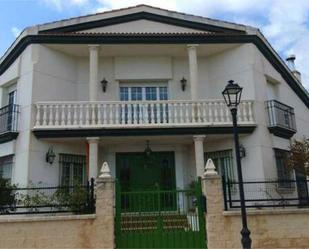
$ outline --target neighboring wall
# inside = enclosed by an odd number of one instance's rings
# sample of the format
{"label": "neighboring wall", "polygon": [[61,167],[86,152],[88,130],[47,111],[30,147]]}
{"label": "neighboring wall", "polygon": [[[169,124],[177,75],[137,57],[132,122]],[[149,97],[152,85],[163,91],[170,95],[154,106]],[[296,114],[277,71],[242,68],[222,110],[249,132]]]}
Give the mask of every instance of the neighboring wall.
{"label": "neighboring wall", "polygon": [[[257,249],[281,249],[285,248],[294,249],[302,249],[309,248],[309,209],[273,208],[274,209],[256,210],[248,210],[248,226],[251,232],[252,248]],[[242,230],[240,211],[224,211],[224,205],[221,178],[217,176],[207,176],[203,181],[203,190],[206,195],[207,201],[207,205],[206,224],[208,249],[226,249],[241,248],[241,238],[240,231]]]}

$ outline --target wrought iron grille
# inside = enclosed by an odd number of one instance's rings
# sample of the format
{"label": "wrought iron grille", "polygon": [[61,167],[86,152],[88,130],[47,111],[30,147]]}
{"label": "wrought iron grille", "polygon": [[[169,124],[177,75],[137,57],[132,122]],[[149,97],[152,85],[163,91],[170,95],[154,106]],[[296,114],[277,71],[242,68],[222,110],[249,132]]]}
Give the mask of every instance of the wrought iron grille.
{"label": "wrought iron grille", "polygon": [[0,108],[0,133],[11,132],[16,132],[18,127],[18,119],[19,109],[20,109],[19,105],[13,104],[11,104]]}
{"label": "wrought iron grille", "polygon": [[266,108],[268,115],[269,127],[280,127],[286,129],[293,130],[291,131],[296,131],[296,124],[295,119],[294,108],[293,108],[278,101],[274,100],[269,100],[271,101],[266,101]]}

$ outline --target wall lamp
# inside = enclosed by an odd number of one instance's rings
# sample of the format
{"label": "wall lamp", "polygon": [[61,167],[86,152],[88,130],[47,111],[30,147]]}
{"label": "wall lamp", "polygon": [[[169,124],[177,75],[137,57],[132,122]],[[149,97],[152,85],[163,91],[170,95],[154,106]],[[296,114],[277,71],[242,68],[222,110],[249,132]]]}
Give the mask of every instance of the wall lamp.
{"label": "wall lamp", "polygon": [[149,140],[147,140],[146,143],[146,147],[144,151],[144,152],[146,156],[146,157],[150,157],[152,152],[151,148],[150,147]]}
{"label": "wall lamp", "polygon": [[52,147],[50,147],[47,152],[46,155],[46,162],[52,165],[55,159],[56,155],[54,152]]}
{"label": "wall lamp", "polygon": [[187,83],[187,81],[184,77],[180,80],[181,86],[182,91],[185,91]]}
{"label": "wall lamp", "polygon": [[246,151],[245,147],[241,144],[240,144],[239,148],[240,152],[239,150],[240,154],[240,158],[242,158],[246,157]]}
{"label": "wall lamp", "polygon": [[108,82],[104,77],[103,80],[101,82],[103,92],[106,92],[106,90]]}

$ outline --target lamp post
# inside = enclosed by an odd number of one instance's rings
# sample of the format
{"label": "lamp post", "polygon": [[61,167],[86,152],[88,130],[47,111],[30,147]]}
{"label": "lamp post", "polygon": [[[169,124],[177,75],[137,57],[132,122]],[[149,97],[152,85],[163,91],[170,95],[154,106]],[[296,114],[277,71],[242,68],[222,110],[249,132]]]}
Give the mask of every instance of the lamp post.
{"label": "lamp post", "polygon": [[242,88],[236,83],[232,80],[230,80],[225,88],[222,93],[223,96],[227,105],[230,109],[232,115],[233,125],[233,130],[235,147],[236,155],[237,168],[239,188],[240,200],[241,208],[242,224],[242,228],[241,232],[242,237],[241,241],[244,249],[251,249],[251,245],[252,241],[250,237],[250,230],[248,229],[247,222],[246,208],[245,206],[244,193],[243,180],[241,164],[240,150],[239,141],[237,121],[237,109],[240,102],[242,92]]}

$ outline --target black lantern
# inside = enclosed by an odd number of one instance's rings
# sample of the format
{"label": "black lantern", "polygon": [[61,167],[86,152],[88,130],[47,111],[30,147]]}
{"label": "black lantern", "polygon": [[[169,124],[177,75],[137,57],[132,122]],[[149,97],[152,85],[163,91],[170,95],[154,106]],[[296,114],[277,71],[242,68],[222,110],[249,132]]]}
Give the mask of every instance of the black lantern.
{"label": "black lantern", "polygon": [[150,156],[152,152],[152,151],[149,144],[149,140],[147,140],[146,143],[146,147],[144,151],[144,152],[146,156],[146,157],[150,157]]}
{"label": "black lantern", "polygon": [[52,147],[51,146],[48,150],[48,152],[46,154],[46,162],[50,164],[53,164],[54,161],[56,156],[54,152]]}
{"label": "black lantern", "polygon": [[184,77],[180,80],[182,92],[183,90],[184,92],[186,87],[187,81]]}
{"label": "black lantern", "polygon": [[106,90],[108,82],[104,77],[103,80],[101,82],[103,92],[106,92]]}
{"label": "black lantern", "polygon": [[235,84],[233,80],[229,80],[227,85],[223,91],[222,94],[227,105],[230,109],[235,109],[239,105],[243,88],[241,87],[236,83]]}

